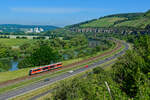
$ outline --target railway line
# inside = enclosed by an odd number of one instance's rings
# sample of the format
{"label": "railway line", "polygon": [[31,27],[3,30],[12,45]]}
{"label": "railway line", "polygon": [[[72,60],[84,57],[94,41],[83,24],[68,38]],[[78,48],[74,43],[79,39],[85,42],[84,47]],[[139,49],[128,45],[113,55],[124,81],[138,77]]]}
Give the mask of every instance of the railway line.
{"label": "railway line", "polygon": [[[109,55],[121,48],[121,43],[118,41],[116,41],[116,45],[117,45],[113,50],[106,52],[97,56],[86,59],[81,61],[77,62],[64,66],[63,66],[62,70],[63,69],[71,67],[75,67],[88,62],[93,61],[99,58],[104,56]],[[56,70],[51,70],[53,71],[49,71],[37,74],[31,76],[27,75],[23,77],[18,78],[11,80],[10,80],[3,82],[0,83],[0,88],[3,87],[14,84],[27,80],[29,80],[35,77],[35,78],[38,77],[43,76],[41,75],[49,74],[55,71]]]}
{"label": "railway line", "polygon": [[[105,64],[105,63],[117,58],[118,57],[124,54],[126,50],[128,50],[129,47],[128,44],[119,42],[117,42],[117,46],[116,48],[109,52],[107,52],[101,55],[91,58],[88,59],[80,62],[81,63],[75,63],[64,67],[66,68],[70,66],[76,66],[80,64],[85,63],[92,60],[96,60],[98,58],[103,56],[107,54],[107,55],[112,53],[119,49],[120,47],[121,49],[121,45],[124,45],[125,47],[123,50],[116,54],[112,56],[107,58],[108,59],[101,60],[89,65],[87,68],[83,67],[84,68],[79,68],[75,70],[71,73],[64,73],[58,76],[51,78],[50,79],[50,80],[46,82],[42,81],[32,84],[28,86],[26,86],[22,88],[11,91],[8,92],[0,95],[0,100],[6,100],[17,96],[22,95],[26,93],[31,92],[37,89],[45,86],[48,85],[55,83],[57,81],[65,79],[69,77],[71,77],[77,74],[81,73],[90,69],[92,69],[101,65],[101,64]],[[45,74],[46,73],[41,73],[41,74]],[[38,76],[36,75],[32,77]],[[49,72],[45,72],[47,73]]]}

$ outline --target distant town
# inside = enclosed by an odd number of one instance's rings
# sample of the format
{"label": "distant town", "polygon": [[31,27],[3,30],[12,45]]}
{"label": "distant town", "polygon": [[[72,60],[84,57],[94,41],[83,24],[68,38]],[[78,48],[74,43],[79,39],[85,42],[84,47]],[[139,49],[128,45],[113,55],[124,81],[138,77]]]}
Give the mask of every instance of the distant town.
{"label": "distant town", "polygon": [[45,31],[52,30],[57,28],[59,27],[47,25],[25,25],[11,24],[1,24],[0,27],[0,31],[1,33],[5,32],[3,33],[8,32],[17,32],[32,33],[40,33]]}
{"label": "distant town", "polygon": [[37,28],[39,27],[35,28],[25,29],[20,29],[26,33],[39,33],[44,31],[44,29],[42,28]]}
{"label": "distant town", "polygon": [[[39,33],[45,31],[43,28],[39,28],[37,27],[35,28],[21,28],[17,30],[19,30],[26,33]],[[2,31],[1,29],[0,32],[5,32],[5,30],[7,30],[5,27]],[[12,28],[10,29],[14,29],[16,28]]]}

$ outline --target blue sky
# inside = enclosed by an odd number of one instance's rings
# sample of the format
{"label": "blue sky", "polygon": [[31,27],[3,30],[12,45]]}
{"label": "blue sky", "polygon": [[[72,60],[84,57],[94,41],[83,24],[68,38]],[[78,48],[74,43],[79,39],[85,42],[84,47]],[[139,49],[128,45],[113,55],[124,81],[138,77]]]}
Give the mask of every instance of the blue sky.
{"label": "blue sky", "polygon": [[150,9],[150,0],[0,0],[0,24],[21,24],[34,25],[32,24],[41,25],[48,25],[63,26],[73,24],[84,21],[101,17],[106,15],[119,13],[138,12],[144,12]]}

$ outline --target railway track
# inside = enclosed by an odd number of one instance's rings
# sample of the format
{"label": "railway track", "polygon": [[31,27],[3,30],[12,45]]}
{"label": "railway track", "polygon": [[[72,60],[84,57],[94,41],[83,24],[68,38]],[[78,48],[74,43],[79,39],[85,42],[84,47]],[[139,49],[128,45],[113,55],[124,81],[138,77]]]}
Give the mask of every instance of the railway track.
{"label": "railway track", "polygon": [[[88,70],[91,69],[98,67],[101,65],[106,63],[107,62],[111,61],[124,54],[126,50],[128,50],[129,47],[128,44],[124,43],[121,44],[125,46],[125,48],[124,49],[111,56],[106,59],[99,60],[91,64],[89,64],[88,68],[83,67],[81,68],[76,69],[72,72],[74,73],[64,73],[55,77],[51,78],[50,79],[50,80],[45,82],[42,80],[33,84],[27,86],[14,90],[8,92],[3,94],[0,94],[0,100],[6,100],[14,98],[13,99],[15,100],[17,96],[21,96],[25,94],[30,94],[32,92],[38,90],[36,89],[41,89],[41,88],[52,84],[58,81],[63,80],[65,79],[73,76]],[[31,100],[34,100],[39,97],[45,94],[46,93],[43,93],[38,95],[37,93],[35,97],[31,98]],[[25,99],[24,96],[20,99],[17,100],[23,100]],[[49,92],[54,92],[52,91],[46,91]],[[94,59],[95,58],[96,60],[96,57],[92,58]],[[117,44],[120,45],[120,44],[121,43]],[[102,66],[105,67],[107,66]]]}
{"label": "railway track", "polygon": [[[86,59],[81,61],[77,62],[64,66],[63,66],[62,70],[63,69],[71,67],[75,67],[82,64],[87,63],[91,61],[93,61],[101,57],[111,54],[116,51],[120,49],[122,45],[121,44],[118,40],[116,43],[117,46],[112,50],[104,53],[97,56]],[[30,76],[27,75],[27,76],[22,77],[11,80],[10,80],[3,82],[0,83],[0,87],[3,87],[13,84],[27,80],[29,80],[35,77],[40,77],[40,76],[54,72],[56,71],[54,69],[53,71],[49,71],[45,72]]]}

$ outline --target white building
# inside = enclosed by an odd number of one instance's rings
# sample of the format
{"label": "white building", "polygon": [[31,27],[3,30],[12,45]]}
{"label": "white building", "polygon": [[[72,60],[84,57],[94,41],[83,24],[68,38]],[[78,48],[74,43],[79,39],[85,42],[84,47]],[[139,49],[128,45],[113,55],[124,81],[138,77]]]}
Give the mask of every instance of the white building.
{"label": "white building", "polygon": [[43,32],[45,30],[42,28],[40,28],[40,32]]}
{"label": "white building", "polygon": [[28,30],[27,29],[26,33],[33,33],[33,29],[32,28]]}
{"label": "white building", "polygon": [[34,32],[36,33],[40,33],[39,28],[34,28]]}
{"label": "white building", "polygon": [[39,27],[35,28],[31,28],[26,30],[25,32],[28,33],[39,33],[44,31],[44,29],[42,28],[37,28]]}

